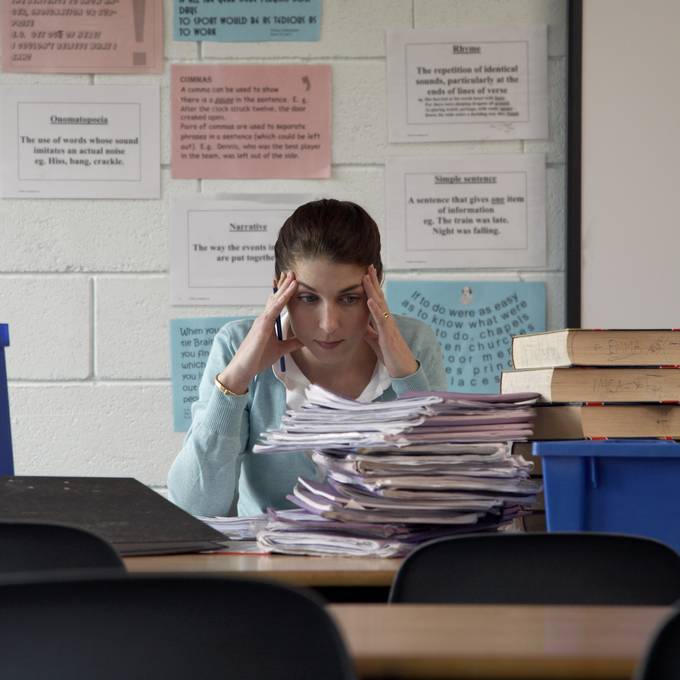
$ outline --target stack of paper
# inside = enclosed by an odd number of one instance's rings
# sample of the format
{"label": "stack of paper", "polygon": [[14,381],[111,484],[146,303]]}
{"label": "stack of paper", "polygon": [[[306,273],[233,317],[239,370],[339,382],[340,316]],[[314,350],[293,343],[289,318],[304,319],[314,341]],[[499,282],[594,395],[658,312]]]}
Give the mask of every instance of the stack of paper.
{"label": "stack of paper", "polygon": [[534,394],[480,395],[443,392],[412,393],[395,401],[364,403],[348,400],[313,385],[306,391],[306,401],[300,409],[286,413],[279,430],[264,433],[254,452],[272,453],[307,450],[319,469],[322,481],[300,479],[289,499],[305,512],[290,518],[272,511],[267,527],[258,533],[259,544],[273,551],[312,554],[372,554],[383,556],[404,554],[424,540],[462,532],[494,530],[521,513],[534,501],[540,486],[528,477],[533,464],[511,454],[511,442],[528,438],[532,432]]}

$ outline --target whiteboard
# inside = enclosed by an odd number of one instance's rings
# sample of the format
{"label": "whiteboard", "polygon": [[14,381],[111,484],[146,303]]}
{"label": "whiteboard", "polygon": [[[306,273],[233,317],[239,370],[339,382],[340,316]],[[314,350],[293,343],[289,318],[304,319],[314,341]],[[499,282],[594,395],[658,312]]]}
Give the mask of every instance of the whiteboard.
{"label": "whiteboard", "polygon": [[581,249],[581,326],[615,328],[680,327],[680,39],[680,3],[676,0],[586,0],[583,4],[582,46]]}

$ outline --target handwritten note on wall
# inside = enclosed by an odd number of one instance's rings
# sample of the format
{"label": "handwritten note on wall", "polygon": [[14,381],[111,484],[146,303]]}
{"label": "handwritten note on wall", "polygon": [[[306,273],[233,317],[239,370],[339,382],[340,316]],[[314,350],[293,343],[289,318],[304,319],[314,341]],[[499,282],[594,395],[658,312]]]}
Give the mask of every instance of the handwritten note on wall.
{"label": "handwritten note on wall", "polygon": [[386,288],[388,303],[392,312],[416,318],[431,326],[443,350],[445,369],[451,391],[486,392],[499,392],[501,370],[511,368],[511,336],[545,330],[545,313],[546,307],[545,284],[541,282],[423,281],[388,281]]}

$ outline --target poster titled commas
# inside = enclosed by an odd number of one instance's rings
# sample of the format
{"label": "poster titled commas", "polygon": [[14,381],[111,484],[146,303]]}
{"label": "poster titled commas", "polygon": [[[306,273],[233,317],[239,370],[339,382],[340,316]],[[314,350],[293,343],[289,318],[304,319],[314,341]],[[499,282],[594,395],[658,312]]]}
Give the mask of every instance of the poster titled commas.
{"label": "poster titled commas", "polygon": [[511,359],[511,336],[546,330],[546,305],[545,284],[541,282],[498,282],[460,281],[450,282],[428,281],[389,281],[386,288],[391,313],[401,314],[421,320],[432,328],[442,348],[449,390],[482,393],[497,393],[499,389],[501,372],[512,368]]}

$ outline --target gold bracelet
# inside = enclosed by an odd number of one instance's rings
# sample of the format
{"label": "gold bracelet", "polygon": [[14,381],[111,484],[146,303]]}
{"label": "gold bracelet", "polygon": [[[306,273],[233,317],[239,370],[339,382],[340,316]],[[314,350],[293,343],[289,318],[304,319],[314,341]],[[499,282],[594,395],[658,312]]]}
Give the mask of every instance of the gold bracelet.
{"label": "gold bracelet", "polygon": [[219,373],[215,376],[214,383],[215,385],[222,394],[229,397],[238,397],[243,396],[248,393],[248,390],[242,394],[236,393],[231,390],[223,385],[219,380]]}

